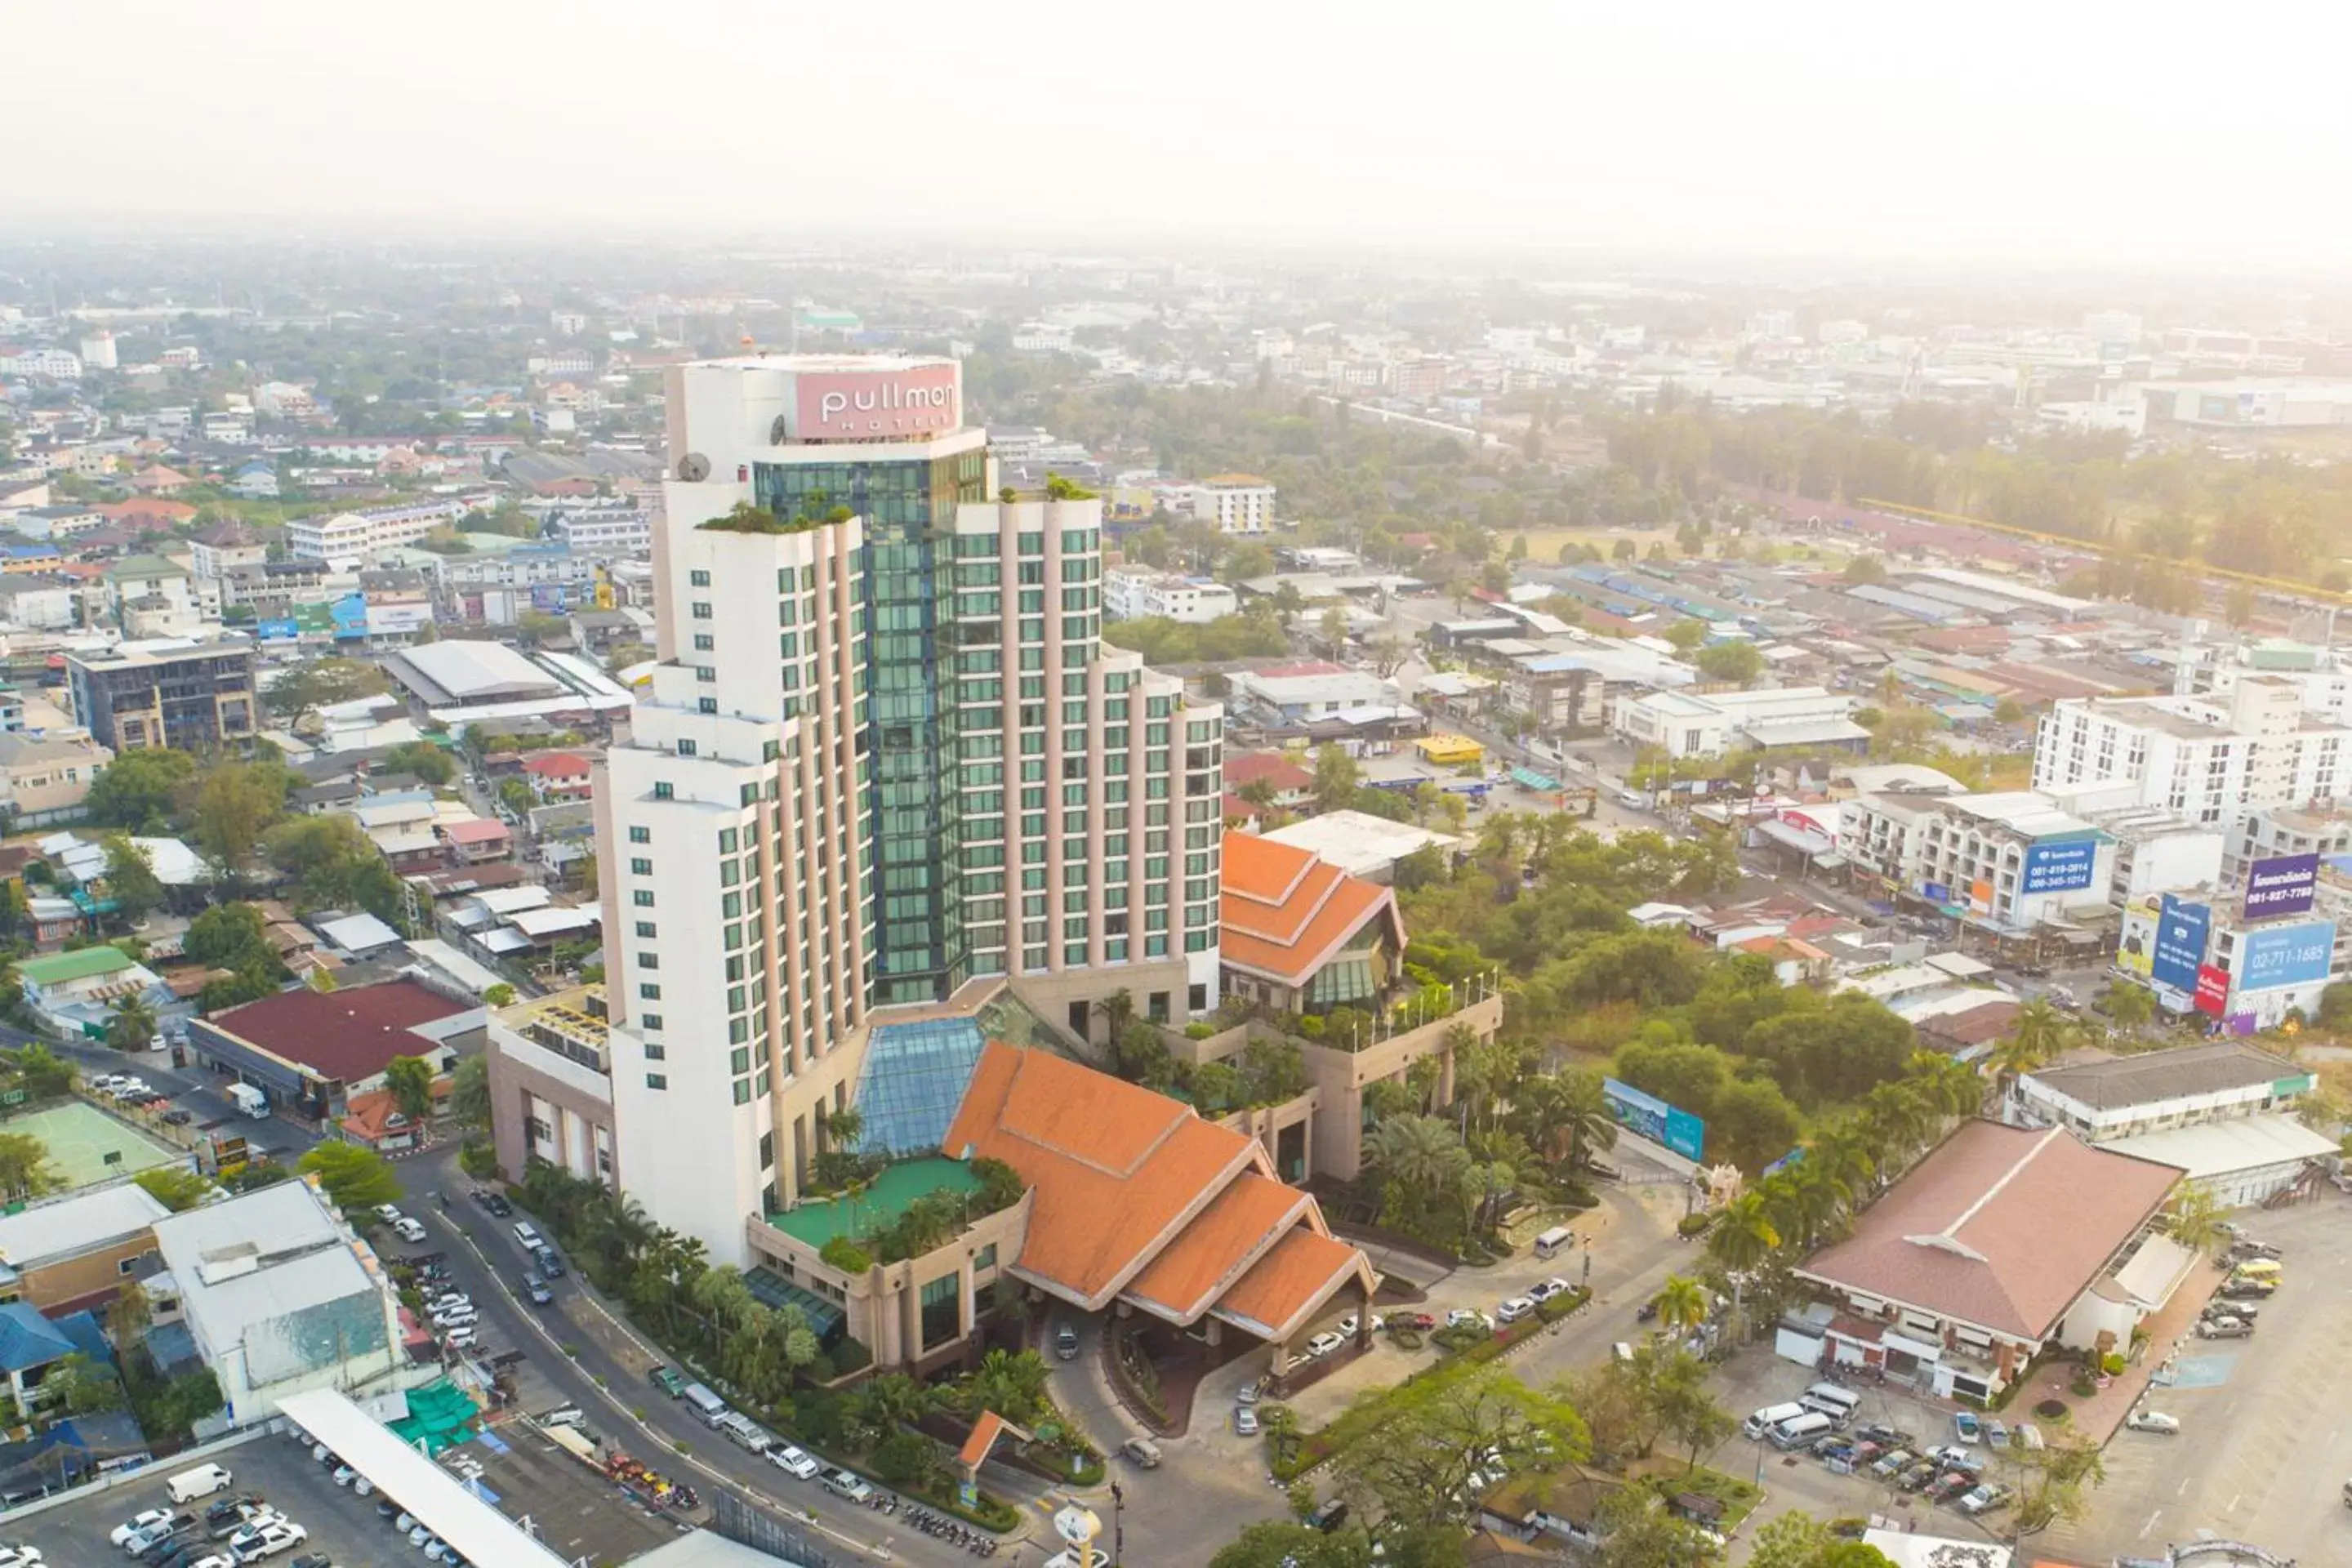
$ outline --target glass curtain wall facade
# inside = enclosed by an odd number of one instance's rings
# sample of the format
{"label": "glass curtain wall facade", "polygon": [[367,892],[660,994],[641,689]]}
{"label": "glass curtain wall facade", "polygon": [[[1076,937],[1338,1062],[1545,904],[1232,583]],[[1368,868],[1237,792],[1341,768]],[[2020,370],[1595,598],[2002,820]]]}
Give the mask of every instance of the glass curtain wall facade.
{"label": "glass curtain wall facade", "polygon": [[947,532],[960,503],[986,500],[986,452],[977,450],[934,458],[753,466],[757,503],[783,519],[817,518],[840,506],[866,519],[863,594],[867,621],[867,753],[872,761],[862,807],[873,856],[868,880],[878,903],[873,1001],[881,1005],[944,1000],[970,973],[961,924],[963,899],[955,879],[961,843],[954,791],[948,783],[954,752],[951,713],[941,705],[942,599],[951,595],[951,545]]}

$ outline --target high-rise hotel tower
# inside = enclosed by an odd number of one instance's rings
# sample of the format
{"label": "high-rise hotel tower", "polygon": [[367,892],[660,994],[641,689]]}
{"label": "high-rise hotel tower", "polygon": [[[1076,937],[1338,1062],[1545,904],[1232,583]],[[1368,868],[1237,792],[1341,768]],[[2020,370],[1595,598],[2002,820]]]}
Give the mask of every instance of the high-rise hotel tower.
{"label": "high-rise hotel tower", "polygon": [[1000,498],[983,430],[964,426],[960,364],[950,360],[757,355],[677,366],[667,386],[669,479],[654,544],[660,662],[600,778],[596,804],[606,952],[605,1041],[616,1177],[656,1219],[703,1240],[714,1261],[746,1261],[745,1218],[790,1205],[835,1113],[856,1097],[874,1032],[900,1019],[965,1014],[1006,989],[1052,1025],[1099,1036],[1098,1003],[1125,990],[1139,1015],[1179,1023],[1216,1005],[1223,712],[1101,641],[1101,504],[1094,499]]}

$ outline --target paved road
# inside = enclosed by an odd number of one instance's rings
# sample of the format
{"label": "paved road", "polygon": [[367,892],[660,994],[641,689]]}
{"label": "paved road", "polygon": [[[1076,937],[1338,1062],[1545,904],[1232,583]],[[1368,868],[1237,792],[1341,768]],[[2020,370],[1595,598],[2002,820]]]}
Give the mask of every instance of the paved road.
{"label": "paved road", "polygon": [[[778,1514],[814,1514],[815,1527],[846,1552],[871,1554],[885,1544],[898,1559],[921,1563],[969,1563],[970,1554],[906,1529],[900,1521],[845,1502],[721,1440],[647,1383],[645,1373],[660,1356],[634,1342],[571,1273],[555,1284],[555,1304],[536,1310],[511,1294],[527,1264],[504,1222],[465,1198],[472,1184],[456,1169],[454,1151],[405,1163],[399,1167],[412,1211],[425,1219],[458,1289],[472,1296],[482,1316],[481,1339],[486,1349],[520,1348],[562,1399],[591,1413],[591,1426],[664,1471],[685,1473],[708,1500],[714,1483],[730,1483]],[[1015,1486],[1043,1491],[1036,1479],[992,1468],[982,1473],[990,1491],[1022,1498]],[[451,1201],[445,1214],[436,1199],[445,1191]],[[565,1342],[576,1348],[576,1357],[562,1354]],[[671,1445],[683,1443],[690,1453],[682,1457]],[[1032,1508],[1031,1523],[1045,1517]]]}

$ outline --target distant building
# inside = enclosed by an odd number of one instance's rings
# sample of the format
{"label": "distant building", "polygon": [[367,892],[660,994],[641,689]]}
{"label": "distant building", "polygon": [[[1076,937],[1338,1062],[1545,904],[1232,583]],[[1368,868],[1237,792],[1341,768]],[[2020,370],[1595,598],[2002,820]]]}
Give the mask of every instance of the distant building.
{"label": "distant building", "polygon": [[1851,720],[1855,700],[1815,687],[1706,693],[1663,691],[1617,698],[1611,720],[1615,731],[1638,746],[1654,746],[1673,758],[1717,755],[1738,745],[1857,751],[1868,745],[1870,732]]}
{"label": "distant building", "polygon": [[79,816],[89,789],[112,758],[112,752],[79,730],[66,730],[37,737],[19,732],[0,732],[0,808],[5,808],[16,829],[41,826],[60,819]]}
{"label": "distant building", "polygon": [[68,654],[68,681],[75,716],[89,733],[115,753],[163,744],[194,752],[251,737],[257,729],[254,647],[248,643],[202,643],[177,639],[147,643],[126,642],[105,653]]}
{"label": "distant building", "polygon": [[1214,582],[1143,567],[1118,567],[1104,574],[1104,610],[1111,619],[1164,617],[1186,624],[1203,624],[1238,612],[1238,600],[1233,590]]}
{"label": "distant building", "polygon": [[286,1105],[299,1116],[321,1121],[344,1110],[350,1096],[383,1086],[384,1070],[395,1056],[420,1056],[444,1073],[455,1067],[457,1038],[481,1027],[480,1008],[407,979],[324,993],[298,988],[190,1022],[189,1052],[200,1064],[262,1089],[273,1104]]}
{"label": "distant building", "polygon": [[2352,793],[2352,727],[2306,712],[2298,686],[2284,678],[2242,679],[2229,694],[2217,696],[2061,700],[2042,718],[2033,753],[2033,787],[2043,792],[2099,784],[2113,787],[2080,795],[2084,806],[2158,806],[2193,821],[2231,826],[2251,809],[2336,798]]}
{"label": "distant building", "polygon": [[1196,520],[1212,523],[1221,533],[1256,535],[1266,531],[1273,526],[1276,488],[1263,478],[1244,474],[1227,474],[1205,479],[1193,488],[1191,510]]}

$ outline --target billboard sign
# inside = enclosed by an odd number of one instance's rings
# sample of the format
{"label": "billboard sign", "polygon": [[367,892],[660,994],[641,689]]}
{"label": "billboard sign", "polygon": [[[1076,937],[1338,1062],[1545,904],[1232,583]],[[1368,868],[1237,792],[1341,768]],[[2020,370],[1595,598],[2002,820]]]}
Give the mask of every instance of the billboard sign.
{"label": "billboard sign", "polygon": [[2117,967],[2141,980],[2149,979],[2159,918],[2158,908],[2152,903],[2135,901],[2125,909],[2122,915],[2116,963]]}
{"label": "billboard sign", "polygon": [[291,616],[257,621],[256,628],[257,637],[264,641],[290,641],[299,639],[300,626]]}
{"label": "billboard sign", "polygon": [[2240,988],[2247,993],[2326,981],[2331,970],[2336,927],[2333,921],[2320,921],[2249,931],[2242,933],[2236,968]]}
{"label": "billboard sign", "polygon": [[1697,1117],[1613,1078],[1604,1079],[1604,1097],[1615,1120],[1625,1129],[1696,1162],[1701,1160],[1704,1144],[1704,1124]]}
{"label": "billboard sign", "polygon": [[2027,895],[2086,889],[2092,885],[2099,841],[2094,837],[2040,842],[2028,846],[2023,858],[2022,890]]}
{"label": "billboard sign", "polygon": [[938,363],[889,370],[801,373],[796,384],[797,440],[867,439],[928,436],[957,429],[961,423],[960,365]]}
{"label": "billboard sign", "polygon": [[2150,973],[2156,983],[2185,994],[2197,990],[2199,968],[2203,963],[2210,932],[2210,912],[2207,905],[2181,900],[2168,892],[2162,900]]}
{"label": "billboard sign", "polygon": [[2213,965],[2205,964],[2199,967],[2193,996],[2193,1009],[2220,1018],[2225,1013],[2231,987],[2231,976],[2228,972]]}
{"label": "billboard sign", "polygon": [[1922,896],[1930,902],[1941,906],[1948,906],[1953,902],[1950,886],[1937,882],[1924,882],[1921,888]]}
{"label": "billboard sign", "polygon": [[2302,854],[2254,860],[2250,870],[2243,910],[2249,920],[2308,912],[2315,903],[2316,873],[2319,857],[2315,854]]}

